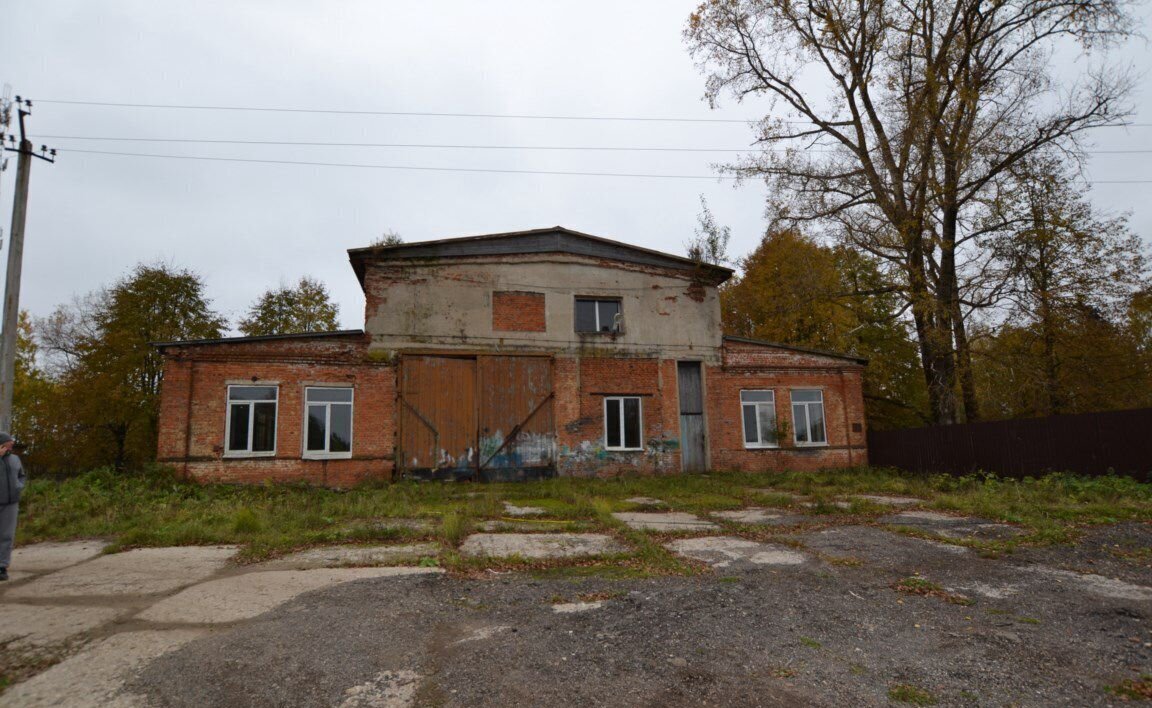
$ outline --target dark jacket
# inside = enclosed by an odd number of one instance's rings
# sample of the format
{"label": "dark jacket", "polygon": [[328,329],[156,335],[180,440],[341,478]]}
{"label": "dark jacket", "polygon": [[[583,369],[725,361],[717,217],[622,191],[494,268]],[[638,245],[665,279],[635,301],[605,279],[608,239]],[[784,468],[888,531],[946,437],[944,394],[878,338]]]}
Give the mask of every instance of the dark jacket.
{"label": "dark jacket", "polygon": [[26,475],[19,457],[11,453],[0,457],[0,474],[3,478],[0,482],[0,506],[19,502],[26,481]]}

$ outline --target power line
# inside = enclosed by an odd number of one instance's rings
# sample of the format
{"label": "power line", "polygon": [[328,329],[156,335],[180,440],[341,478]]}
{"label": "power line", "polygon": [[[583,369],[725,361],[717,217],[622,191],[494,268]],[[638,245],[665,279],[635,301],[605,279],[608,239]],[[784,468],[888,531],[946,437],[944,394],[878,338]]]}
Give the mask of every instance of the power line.
{"label": "power line", "polygon": [[655,122],[709,123],[745,124],[758,122],[758,119],[740,119],[624,116],[585,116],[563,115],[436,112],[353,110],[236,106],[157,104],[148,104],[40,99],[39,103],[129,108],[229,111],[356,115],[424,117],[479,118],[504,119],[594,121]]}
{"label": "power line", "polygon": [[[76,149],[59,149],[61,153],[65,152],[115,156],[194,160],[220,162],[356,168],[367,169],[474,173],[527,174],[564,176],[614,177],[635,178],[733,180],[739,178],[720,175],[689,175],[569,171],[481,168],[412,166],[406,165],[377,165],[369,164],[260,159],[138,153]],[[1152,184],[1152,180],[1098,180],[1091,184]]]}
{"label": "power line", "polygon": [[[156,104],[86,101],[51,99],[38,99],[40,103],[126,108],[266,112],[317,114],[469,118],[544,120],[699,123],[713,123],[746,124],[759,122],[760,119],[735,119],[639,116],[586,116],[567,115],[436,112],[319,109],[301,108],[173,104]],[[1152,123],[1133,123],[1127,122],[1102,125],[1097,127],[1152,127]],[[784,123],[808,125],[808,121],[784,121]]]}
{"label": "power line", "polygon": [[[226,139],[153,138],[133,137],[43,135],[39,135],[37,139],[129,142],[203,144],[225,144],[332,147],[447,149],[566,151],[672,152],[705,153],[745,153],[761,151],[784,151],[784,149],[769,149],[752,146],[744,148],[705,148],[683,147],[581,146],[497,145],[463,144],[380,143],[362,142],[287,141]],[[1152,153],[1152,149],[1135,149],[1131,150],[1105,150],[1087,151],[1091,154],[1141,154]],[[794,148],[804,152],[831,153],[836,151],[818,148]]]}
{"label": "power line", "polygon": [[418,171],[479,173],[528,174],[571,176],[645,178],[682,179],[736,180],[735,177],[708,175],[685,175],[663,174],[596,172],[482,168],[442,167],[395,165],[377,165],[367,164],[236,158],[120,152],[73,149],[60,149],[61,153],[66,152],[103,155],[226,162],[311,166]]}

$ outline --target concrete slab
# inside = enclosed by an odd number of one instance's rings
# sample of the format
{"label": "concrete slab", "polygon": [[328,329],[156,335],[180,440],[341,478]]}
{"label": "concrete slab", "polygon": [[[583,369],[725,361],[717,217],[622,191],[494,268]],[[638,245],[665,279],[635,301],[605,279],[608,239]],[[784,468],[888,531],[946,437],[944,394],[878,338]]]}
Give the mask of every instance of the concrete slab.
{"label": "concrete slab", "polygon": [[643,506],[663,506],[667,504],[662,500],[650,497],[642,496],[636,496],[625,499],[624,501],[633,504]]}
{"label": "concrete slab", "polygon": [[581,602],[553,604],[552,608],[555,613],[562,614],[569,614],[580,613],[595,610],[600,608],[605,604],[601,601],[593,602]]}
{"label": "concrete slab", "polygon": [[309,549],[263,563],[256,567],[263,569],[292,569],[299,570],[321,568],[359,567],[388,565],[402,561],[438,556],[439,545],[431,543],[416,544],[368,546],[332,546]]}
{"label": "concrete slab", "polygon": [[978,524],[950,525],[934,530],[937,534],[944,537],[958,539],[969,538],[1000,540],[1009,539],[1024,533],[1023,529],[1006,524],[994,523],[977,523]]}
{"label": "concrete slab", "polygon": [[881,518],[881,521],[885,523],[912,525],[954,524],[970,523],[976,521],[973,517],[957,516],[932,511],[912,510]]}
{"label": "concrete slab", "polygon": [[737,510],[715,512],[711,515],[736,523],[763,525],[785,525],[797,523],[811,518],[802,515],[788,514],[783,512],[755,507]]}
{"label": "concrete slab", "polygon": [[233,622],[258,616],[304,593],[350,581],[363,579],[438,573],[444,572],[438,568],[394,567],[390,568],[341,568],[294,571],[289,570],[256,572],[202,583],[157,603],[138,615],[138,619],[162,623],[191,623],[200,624]]}
{"label": "concrete slab", "polygon": [[926,501],[919,498],[899,496],[869,495],[854,495],[853,498],[881,505],[896,506],[909,506],[923,503]]}
{"label": "concrete slab", "polygon": [[72,708],[120,708],[146,705],[145,698],[123,693],[123,686],[147,663],[156,658],[207,634],[205,630],[180,630],[131,632],[118,634],[101,641],[26,681],[9,688],[3,695],[3,704],[9,708],[46,708],[60,706]]}
{"label": "concrete slab", "polygon": [[[841,509],[850,509],[851,503],[847,501],[839,500],[835,500],[831,501],[827,501],[822,504],[825,506],[829,506]],[[819,505],[815,502],[806,501],[804,502],[800,502],[800,506],[808,508],[814,508]]]}
{"label": "concrete slab", "polygon": [[590,526],[587,522],[575,521],[568,521],[561,523],[553,521],[535,521],[530,519],[518,520],[495,519],[483,521],[476,525],[477,530],[487,532],[500,532],[504,531],[515,532],[541,531],[554,532],[562,526],[571,529],[573,524],[579,528],[586,528]]}
{"label": "concrete slab", "polygon": [[683,512],[620,512],[612,516],[633,528],[643,530],[675,531],[694,530],[717,530],[718,526],[695,515]]}
{"label": "concrete slab", "polygon": [[525,506],[520,506],[514,505],[508,502],[504,502],[505,513],[511,516],[517,517],[528,516],[537,516],[547,514],[547,510],[541,507]]}
{"label": "concrete slab", "polygon": [[600,555],[626,552],[627,548],[610,536],[601,534],[552,533],[534,534],[500,534],[483,533],[470,535],[461,546],[461,553],[467,556],[480,557],[506,557],[517,556],[534,559],[547,558],[563,558]]}
{"label": "concrete slab", "polygon": [[5,603],[0,606],[0,645],[10,642],[17,647],[44,647],[62,643],[75,636],[112,621],[125,611],[108,607],[86,606],[51,606]]}
{"label": "concrete slab", "polygon": [[6,599],[116,595],[144,595],[168,592],[200,581],[220,571],[236,551],[234,546],[145,548],[104,556],[34,579],[7,592]]}
{"label": "concrete slab", "polygon": [[735,562],[750,563],[756,565],[796,565],[806,562],[806,557],[802,554],[784,547],[733,537],[705,537],[701,538],[678,539],[669,543],[664,546],[674,552],[694,559],[704,561],[715,567],[726,567]]}
{"label": "concrete slab", "polygon": [[345,699],[340,703],[339,708],[405,708],[415,705],[416,695],[422,678],[418,673],[408,670],[382,672],[369,681],[345,690]]}
{"label": "concrete slab", "polygon": [[17,547],[13,550],[10,568],[33,573],[43,573],[52,572],[94,558],[100,554],[109,543],[100,539],[70,542],[54,542],[40,543]]}
{"label": "concrete slab", "polygon": [[1043,566],[1029,566],[1022,569],[1045,577],[1059,583],[1066,584],[1079,591],[1110,598],[1127,600],[1146,601],[1152,601],[1152,588],[1129,583],[1116,579],[1094,574],[1084,574]]}

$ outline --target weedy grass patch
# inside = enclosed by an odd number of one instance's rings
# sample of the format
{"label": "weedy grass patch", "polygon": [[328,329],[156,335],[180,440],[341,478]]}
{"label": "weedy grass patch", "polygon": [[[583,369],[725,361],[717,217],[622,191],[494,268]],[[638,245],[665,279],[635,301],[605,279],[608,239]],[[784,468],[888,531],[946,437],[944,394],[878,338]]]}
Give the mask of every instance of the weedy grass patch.
{"label": "weedy grass patch", "polygon": [[967,597],[947,592],[943,587],[917,575],[904,578],[892,584],[893,589],[904,594],[935,597],[942,599],[948,603],[963,606],[970,606],[974,602]]}
{"label": "weedy grass patch", "polygon": [[[1070,542],[1082,526],[1126,520],[1152,520],[1152,486],[1122,477],[1089,478],[1058,474],[1036,479],[1013,480],[987,475],[960,477],[914,474],[872,467],[764,474],[727,472],[661,477],[621,477],[610,479],[557,478],[529,483],[471,484],[400,481],[370,483],[345,491],[294,484],[201,484],[181,479],[161,466],[130,475],[103,468],[60,481],[33,478],[24,495],[18,543],[99,537],[111,541],[110,552],[141,546],[241,544],[241,560],[252,561],[316,545],[440,540],[446,553],[482,522],[509,518],[504,504],[542,507],[558,529],[611,532],[636,550],[631,557],[645,573],[695,574],[701,570],[663,548],[655,536],[622,525],[610,514],[636,507],[626,499],[646,496],[664,501],[664,510],[703,513],[752,505],[795,505],[794,495],[806,495],[818,504],[805,515],[813,524],[874,523],[873,516],[890,510],[850,497],[856,493],[913,496],[926,500],[922,506],[1021,525],[1025,534],[1006,541],[954,541],[990,553],[1005,552],[1020,544],[1038,545]],[[761,535],[749,527],[739,535]],[[834,505],[848,500],[848,510]]]}
{"label": "weedy grass patch", "polygon": [[908,684],[897,684],[890,687],[888,693],[889,700],[920,706],[927,706],[936,705],[938,701],[934,695],[927,691],[918,687]]}

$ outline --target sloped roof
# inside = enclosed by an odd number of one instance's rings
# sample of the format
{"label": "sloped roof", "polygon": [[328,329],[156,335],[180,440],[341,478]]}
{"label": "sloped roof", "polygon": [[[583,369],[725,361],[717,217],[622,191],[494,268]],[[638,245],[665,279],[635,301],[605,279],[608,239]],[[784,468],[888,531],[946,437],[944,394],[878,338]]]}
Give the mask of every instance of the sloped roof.
{"label": "sloped roof", "polygon": [[869,360],[859,356],[796,346],[764,340],[753,339],[735,336],[725,335],[723,340],[775,348],[799,352],[852,361],[865,366]]}
{"label": "sloped roof", "polygon": [[691,259],[579,232],[560,226],[547,228],[409,243],[390,246],[373,246],[348,250],[349,257],[362,287],[364,282],[365,261],[376,258],[400,259],[445,258],[514,255],[541,253],[566,253],[688,271],[699,271],[707,282],[719,284],[727,280],[733,273],[731,269],[695,261]]}

